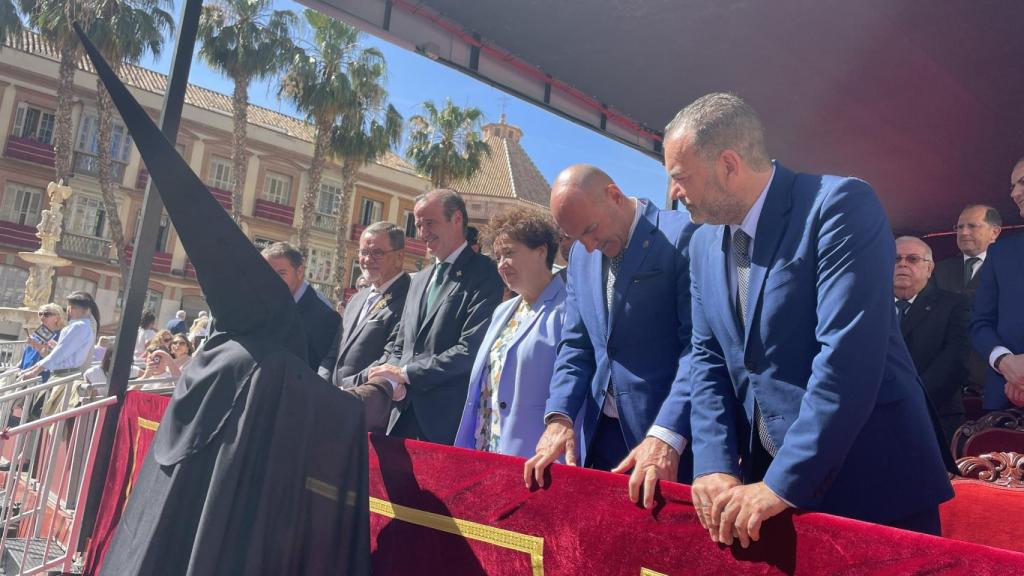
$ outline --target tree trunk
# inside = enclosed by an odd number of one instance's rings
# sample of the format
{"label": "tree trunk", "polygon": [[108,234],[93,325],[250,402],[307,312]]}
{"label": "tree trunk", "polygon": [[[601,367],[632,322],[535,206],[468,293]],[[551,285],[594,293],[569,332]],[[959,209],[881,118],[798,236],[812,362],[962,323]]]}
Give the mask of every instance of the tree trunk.
{"label": "tree trunk", "polygon": [[233,164],[232,177],[232,199],[231,216],[241,226],[242,208],[242,202],[248,165],[247,140],[247,126],[248,98],[247,94],[249,82],[249,78],[236,78],[234,87],[233,100],[233,141],[232,160]]}
{"label": "tree trunk", "polygon": [[335,258],[333,270],[334,282],[334,301],[339,302],[343,301],[345,289],[349,286],[345,278],[350,275],[347,265],[347,250],[350,228],[348,219],[349,209],[352,199],[360,163],[350,159],[344,159],[341,167],[342,183],[342,190],[337,209],[337,220]]}
{"label": "tree trunk", "polygon": [[127,282],[128,274],[128,263],[125,257],[126,242],[123,228],[118,209],[118,203],[115,195],[113,179],[113,161],[111,151],[112,123],[112,102],[103,82],[97,79],[98,141],[98,177],[102,200],[110,229],[112,243],[116,252],[123,285]]}
{"label": "tree trunk", "polygon": [[309,171],[309,180],[308,187],[303,198],[298,223],[298,249],[308,258],[308,242],[316,201],[321,185],[323,169],[327,159],[328,148],[330,141],[330,132],[331,126],[330,122],[318,122],[316,129],[314,153]]}
{"label": "tree trunk", "polygon": [[55,182],[63,180],[65,184],[69,184],[71,171],[73,142],[72,111],[74,91],[74,77],[76,70],[78,51],[73,45],[61,49],[59,67],[54,145],[55,153]]}

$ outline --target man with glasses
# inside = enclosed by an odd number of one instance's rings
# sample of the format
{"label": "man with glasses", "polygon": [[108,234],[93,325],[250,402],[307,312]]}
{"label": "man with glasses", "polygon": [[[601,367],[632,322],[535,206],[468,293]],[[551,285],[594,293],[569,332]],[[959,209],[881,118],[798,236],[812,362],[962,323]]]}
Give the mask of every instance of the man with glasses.
{"label": "man with glasses", "polygon": [[334,343],[340,320],[340,317],[331,303],[315,290],[305,279],[304,257],[299,250],[285,242],[277,242],[262,250],[262,256],[287,285],[295,300],[306,337],[306,343],[308,348],[307,359],[311,368],[316,371]]}
{"label": "man with glasses", "polygon": [[964,417],[961,389],[967,373],[967,357],[968,353],[967,326],[969,319],[969,309],[965,295],[940,289],[929,284],[934,265],[930,247],[917,237],[905,236],[896,239],[896,260],[894,276],[895,305],[900,319],[901,330],[915,366],[938,416],[947,446]]}
{"label": "man with glasses", "polygon": [[352,297],[345,311],[333,348],[320,367],[320,375],[335,385],[347,389],[355,386],[357,375],[382,356],[386,343],[395,337],[410,284],[410,276],[403,271],[405,236],[403,230],[388,222],[378,222],[366,227],[359,240],[359,267],[368,284]]}

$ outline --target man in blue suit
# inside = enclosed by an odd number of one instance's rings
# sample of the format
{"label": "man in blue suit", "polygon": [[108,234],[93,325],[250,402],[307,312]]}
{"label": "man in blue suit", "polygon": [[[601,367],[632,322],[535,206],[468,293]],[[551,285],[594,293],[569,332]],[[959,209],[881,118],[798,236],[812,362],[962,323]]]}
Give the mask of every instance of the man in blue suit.
{"label": "man in blue suit", "polygon": [[[632,468],[629,497],[636,503],[642,486],[645,506],[653,506],[653,489],[658,479],[690,480],[690,462],[679,463],[690,437],[689,424],[688,362],[690,331],[689,240],[696,227],[683,212],[663,211],[646,201],[625,196],[606,173],[592,166],[580,165],[563,170],[552,187],[551,211],[563,233],[576,240],[569,259],[565,318],[545,415],[546,428],[537,445],[536,454],[525,463],[524,479],[529,488],[534,480],[541,484],[545,468],[564,453],[569,464],[577,464],[574,422],[580,425],[579,451],[582,462],[588,467],[619,472]],[[676,392],[666,403],[670,389]]]}
{"label": "man in blue suit", "polygon": [[[988,361],[990,368],[986,381],[983,404],[984,408],[992,410],[1008,408],[1012,404],[1024,407],[1024,235],[1018,234],[991,245],[985,265],[978,273],[980,277],[974,299],[970,336],[975,349]],[[1020,158],[1011,173],[1011,196],[1024,218],[1024,158]]]}
{"label": "man in blue suit", "polygon": [[691,288],[693,319],[692,424],[694,460],[693,498],[702,522],[717,542],[731,544],[736,536],[743,547],[760,537],[761,522],[791,507],[825,512],[937,534],[939,530],[938,504],[953,495],[922,385],[903,340],[893,302],[894,242],[884,210],[870,186],[857,179],[794,173],[770,160],[764,142],[764,131],[758,116],[740,97],[710,93],[683,109],[666,129],[665,157],[672,197],[684,203],[695,222],[713,224],[697,230],[691,242]]}

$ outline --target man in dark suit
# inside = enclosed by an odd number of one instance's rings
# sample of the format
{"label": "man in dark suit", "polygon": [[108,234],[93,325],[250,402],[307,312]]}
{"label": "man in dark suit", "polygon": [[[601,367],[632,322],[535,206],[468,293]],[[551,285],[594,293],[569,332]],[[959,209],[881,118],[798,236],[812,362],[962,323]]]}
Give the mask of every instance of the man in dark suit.
{"label": "man in dark suit", "polygon": [[[992,410],[1007,408],[1012,404],[1024,407],[1024,234],[1018,234],[992,246],[987,263],[982,269],[973,305],[970,338],[975,349],[987,360],[990,368],[986,382],[983,407]],[[1024,218],[1024,158],[1020,158],[1011,173],[1011,196]]]}
{"label": "man in dark suit", "polygon": [[887,216],[872,188],[857,179],[794,173],[770,159],[760,118],[739,96],[718,93],[704,96],[683,109],[665,130],[665,164],[671,180],[671,196],[685,205],[694,221],[710,224],[696,231],[690,243],[693,331],[691,363],[694,470],[693,495],[699,518],[717,542],[732,544],[736,536],[743,547],[760,538],[761,522],[791,507],[819,511],[936,534],[940,533],[938,503],[953,497],[939,437],[921,384],[900,331],[895,311],[892,283],[895,252]]}
{"label": "man in dark suit", "polygon": [[311,286],[305,280],[304,257],[299,250],[285,242],[277,242],[267,247],[262,251],[262,255],[280,277],[285,281],[295,300],[306,338],[308,350],[307,360],[312,370],[317,370],[334,342],[341,318],[331,304]]}
{"label": "man in dark suit", "polygon": [[188,330],[186,323],[186,312],[183,310],[178,310],[175,315],[175,318],[167,322],[166,328],[172,335],[185,334]]}
{"label": "man in dark suit", "polygon": [[[985,205],[970,205],[962,211],[955,226],[957,245],[961,253],[936,263],[930,284],[943,290],[967,295],[968,305],[972,303],[979,279],[979,272],[987,257],[988,249],[997,239],[1001,230],[1002,220],[999,211],[993,207]],[[981,397],[988,370],[988,364],[985,358],[970,348],[968,363],[968,374],[964,384],[975,394]]]}
{"label": "man in dark suit", "polygon": [[[551,200],[553,216],[564,233],[577,241],[570,254],[565,319],[545,414],[546,427],[533,456],[525,464],[524,481],[542,483],[544,469],[564,453],[569,464],[576,463],[576,427],[580,430],[578,444],[584,466],[620,472],[631,469],[630,498],[637,503],[642,488],[644,505],[651,508],[657,479],[690,481],[690,460],[679,465],[690,437],[688,385],[690,336],[689,241],[696,227],[683,212],[662,211],[650,202],[626,196],[606,173],[592,166],[578,165],[564,170],[553,184]],[[669,391],[678,388],[680,393],[668,403]]]}
{"label": "man in dark suit", "polygon": [[356,383],[386,379],[396,386],[395,405],[388,428],[389,435],[452,445],[454,441],[463,410],[473,363],[494,311],[501,301],[504,286],[492,260],[468,248],[465,238],[468,216],[463,199],[453,190],[437,189],[416,198],[414,214],[419,237],[435,257],[435,262],[412,277],[396,338],[387,344],[382,358],[356,378]]}
{"label": "man in dark suit", "polygon": [[347,389],[355,386],[357,375],[382,356],[386,344],[396,336],[410,282],[409,275],[403,271],[405,236],[401,229],[389,222],[377,222],[364,229],[359,240],[359,267],[368,285],[352,297],[344,315],[333,347],[321,365],[321,375],[335,385]]}
{"label": "man in dark suit", "polygon": [[929,283],[933,266],[932,252],[929,246],[919,238],[907,236],[896,239],[896,264],[894,274],[894,289],[902,333],[924,387],[937,412],[947,446],[965,417],[961,391],[967,370],[969,306],[964,295],[936,288]]}

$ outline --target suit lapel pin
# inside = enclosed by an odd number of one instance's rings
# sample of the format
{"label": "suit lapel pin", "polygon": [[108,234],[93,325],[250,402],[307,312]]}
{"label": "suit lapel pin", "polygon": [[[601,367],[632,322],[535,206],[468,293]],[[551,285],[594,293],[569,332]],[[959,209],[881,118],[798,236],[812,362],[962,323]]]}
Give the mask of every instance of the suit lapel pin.
{"label": "suit lapel pin", "polygon": [[463,274],[461,270],[455,272],[457,273],[455,274],[457,278],[461,278]]}
{"label": "suit lapel pin", "polygon": [[642,248],[646,249],[649,247],[650,241],[645,239],[642,245]]}

